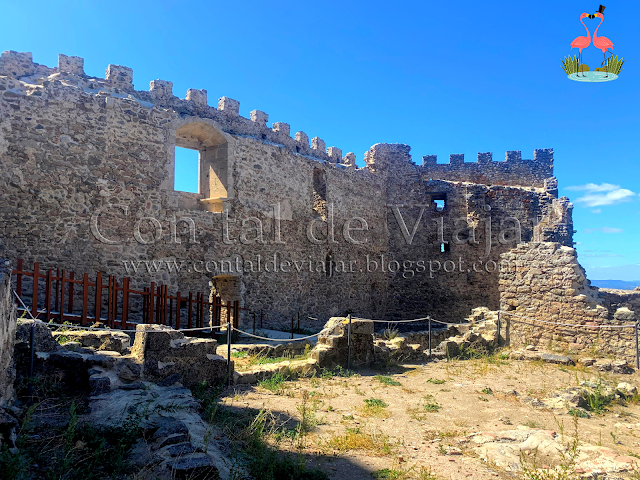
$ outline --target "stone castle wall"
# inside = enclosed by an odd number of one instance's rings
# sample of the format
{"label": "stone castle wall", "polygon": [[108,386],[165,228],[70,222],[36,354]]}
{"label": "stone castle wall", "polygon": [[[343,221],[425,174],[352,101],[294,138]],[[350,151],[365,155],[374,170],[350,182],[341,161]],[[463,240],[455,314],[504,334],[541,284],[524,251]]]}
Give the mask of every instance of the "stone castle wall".
{"label": "stone castle wall", "polygon": [[6,260],[0,258],[0,408],[13,398],[13,383],[15,376],[15,370],[13,364],[13,351],[15,339],[16,325],[16,309],[11,286],[11,264]]}
{"label": "stone castle wall", "polygon": [[633,325],[638,319],[636,313],[626,307],[604,302],[597,288],[591,287],[584,270],[578,262],[575,249],[552,242],[534,242],[520,245],[515,249],[502,255],[502,260],[514,266],[512,271],[502,271],[500,276],[501,310],[520,316],[547,322],[577,325],[587,325],[593,328],[576,328],[568,326],[542,324],[506,314],[502,317],[506,330],[506,340],[514,347],[521,347],[529,344],[560,351],[573,351],[585,356],[611,356],[635,363],[635,336],[633,328],[596,328],[601,325]]}
{"label": "stone castle wall", "polygon": [[[498,305],[498,271],[474,271],[473,262],[497,262],[501,253],[541,232],[566,231],[564,242],[571,245],[572,229],[569,206],[562,204],[560,220],[550,218],[558,195],[552,176],[552,150],[537,150],[531,162],[509,153],[508,162],[485,162],[468,166],[455,160],[450,166],[414,165],[405,144],[375,144],[365,156],[366,168],[355,168],[355,155],[325,145],[325,141],[298,131],[292,138],[289,125],[279,121],[268,127],[268,114],[255,109],[247,119],[239,115],[239,102],[223,96],[216,107],[207,105],[207,91],[190,88],[184,100],[173,96],[171,81],[153,80],[149,91],[134,91],[132,69],[110,64],[105,79],[86,76],[81,58],[60,55],[57,69],[34,64],[30,53],[4,52],[0,58],[0,188],[3,202],[0,211],[0,254],[11,259],[24,258],[26,266],[40,260],[43,269],[59,267],[81,274],[99,271],[131,279],[133,289],[153,282],[170,285],[171,291],[206,291],[213,276],[237,276],[244,308],[266,311],[268,319],[285,322],[300,311],[303,324],[308,314],[322,320],[351,311],[363,317],[387,317],[391,311],[404,316],[432,314],[443,320],[458,320],[479,305]],[[174,191],[176,145],[200,151],[199,193]],[[453,241],[458,216],[475,228],[477,241]],[[397,213],[404,217],[410,229],[426,204],[414,241],[408,242]],[[409,278],[401,264],[423,260],[424,270]],[[445,272],[452,263],[466,265],[454,273]],[[503,234],[517,220],[519,233]],[[446,208],[439,212],[435,205],[445,195]],[[126,270],[123,263],[136,264],[138,271]],[[439,274],[432,276],[428,270],[440,264]],[[398,262],[398,268],[384,268],[390,260]]]}
{"label": "stone castle wall", "polygon": [[521,151],[506,151],[504,162],[494,162],[492,152],[477,153],[477,163],[465,162],[463,154],[450,154],[449,164],[438,164],[436,155],[428,155],[423,157],[423,167],[424,175],[436,180],[442,180],[492,185],[528,186],[543,188],[546,180],[553,176],[553,149],[535,149],[533,160],[522,160]]}

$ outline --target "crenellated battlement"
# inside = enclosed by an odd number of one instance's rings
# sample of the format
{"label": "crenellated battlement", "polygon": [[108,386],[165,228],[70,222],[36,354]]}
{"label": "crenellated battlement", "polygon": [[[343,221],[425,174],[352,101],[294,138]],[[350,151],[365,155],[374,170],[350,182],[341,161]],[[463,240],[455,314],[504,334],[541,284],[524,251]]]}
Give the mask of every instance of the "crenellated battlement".
{"label": "crenellated battlement", "polygon": [[534,155],[532,160],[522,159],[521,151],[506,151],[505,161],[493,161],[493,152],[485,152],[477,153],[477,162],[465,162],[463,154],[450,154],[449,164],[438,164],[436,155],[427,155],[423,157],[422,171],[424,176],[434,180],[442,180],[501,185],[512,185],[545,188],[545,181],[553,176],[553,149],[534,149]]}
{"label": "crenellated battlement", "polygon": [[133,82],[133,69],[125,66],[109,64],[106,70],[105,78],[90,77],[84,73],[84,59],[77,57],[60,54],[58,68],[50,68],[33,62],[32,52],[4,51],[0,57],[0,76],[12,77],[27,84],[39,83],[46,86],[45,82],[51,79],[61,81],[69,77],[73,86],[83,88],[85,92],[107,96],[112,94],[116,103],[126,94],[131,98],[152,104],[156,107],[175,109],[181,113],[212,119],[219,123],[228,133],[251,136],[270,142],[284,145],[296,153],[313,157],[331,164],[340,164],[345,167],[355,168],[354,155],[342,158],[342,150],[336,147],[326,148],[325,141],[316,136],[311,139],[303,132],[298,132],[292,139],[289,124],[275,121],[270,129],[267,124],[269,120],[269,114],[259,110],[252,110],[248,119],[239,114],[240,102],[225,96],[219,98],[217,107],[208,105],[207,91],[199,89],[188,89],[184,99],[179,98],[173,94],[173,83],[166,80],[152,80],[148,91],[135,90]]}
{"label": "crenellated battlement", "polygon": [[[224,96],[220,97],[216,106],[209,105],[207,91],[203,89],[188,88],[184,100],[173,93],[173,83],[166,80],[152,80],[148,91],[135,90],[133,80],[133,68],[112,64],[108,65],[104,78],[91,77],[84,73],[84,58],[60,54],[57,68],[50,68],[33,62],[33,55],[29,52],[4,51],[0,56],[0,76],[12,78],[24,85],[22,90],[27,95],[38,89],[38,95],[54,95],[62,88],[74,89],[78,95],[86,94],[102,97],[110,109],[121,103],[124,108],[129,108],[132,99],[144,107],[172,110],[183,116],[191,115],[213,120],[219,124],[224,131],[230,134],[254,137],[263,141],[281,145],[298,154],[308,156],[346,169],[356,169],[355,155],[352,151],[342,157],[342,149],[332,146],[327,148],[325,141],[317,136],[310,138],[305,132],[297,131],[292,138],[290,125],[284,122],[275,122],[269,127],[269,114],[257,109],[251,111],[248,119],[240,115],[240,101]],[[431,179],[501,185],[517,185],[543,188],[545,180],[553,176],[553,149],[536,149],[533,160],[523,160],[520,151],[507,151],[504,162],[493,162],[492,153],[478,153],[476,163],[465,162],[463,154],[451,154],[448,164],[438,164],[436,155],[424,155],[422,166],[417,167],[425,178]],[[406,163],[413,165],[409,152],[411,147],[400,144],[375,144],[364,156],[369,172],[397,168]]]}

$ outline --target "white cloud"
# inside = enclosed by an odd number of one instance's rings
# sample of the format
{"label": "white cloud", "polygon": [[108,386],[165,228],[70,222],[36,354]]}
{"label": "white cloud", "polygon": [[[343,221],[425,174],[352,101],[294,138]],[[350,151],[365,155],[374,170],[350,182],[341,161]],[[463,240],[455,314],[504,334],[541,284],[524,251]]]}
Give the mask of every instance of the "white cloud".
{"label": "white cloud", "polygon": [[596,233],[594,232],[609,233],[622,233],[625,231],[624,230],[620,228],[610,227],[602,227],[600,228],[588,228],[583,230],[583,233],[587,234]]}
{"label": "white cloud", "polygon": [[[618,185],[606,183],[600,184],[589,183],[584,185],[574,186],[567,187],[567,190],[580,191],[585,192],[583,196],[575,200],[576,203],[580,203],[587,207],[593,207],[611,205],[629,201],[638,194],[630,190],[622,188]],[[600,213],[599,208],[592,213]]]}
{"label": "white cloud", "polygon": [[595,209],[591,211],[593,212],[591,213],[598,214],[602,212],[602,210],[600,209]]}
{"label": "white cloud", "polygon": [[604,183],[599,185],[593,183],[589,183],[584,185],[572,186],[566,187],[567,190],[578,191],[601,192],[607,192],[617,190],[621,186],[612,184]]}

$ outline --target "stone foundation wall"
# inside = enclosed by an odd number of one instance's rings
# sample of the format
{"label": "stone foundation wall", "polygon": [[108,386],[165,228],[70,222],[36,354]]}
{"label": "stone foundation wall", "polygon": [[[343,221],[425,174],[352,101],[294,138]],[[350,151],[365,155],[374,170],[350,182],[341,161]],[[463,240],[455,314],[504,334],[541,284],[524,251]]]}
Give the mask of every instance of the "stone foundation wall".
{"label": "stone foundation wall", "polygon": [[589,326],[593,328],[577,328],[544,324],[502,313],[502,321],[507,342],[515,348],[532,344],[549,350],[569,352],[574,351],[582,355],[595,357],[610,356],[635,363],[635,337],[633,328],[602,329],[597,327],[603,325],[633,325],[639,317],[625,306],[609,308],[599,295],[598,289],[591,287],[584,270],[579,263],[575,249],[552,242],[522,244],[508,253],[503,254],[502,258],[514,266],[513,271],[503,271],[500,276],[501,310],[520,316],[547,322]]}
{"label": "stone foundation wall", "polygon": [[13,363],[13,352],[15,339],[16,325],[16,309],[11,287],[11,265],[9,261],[0,258],[0,407],[8,403],[13,397],[13,385],[15,377],[15,369]]}

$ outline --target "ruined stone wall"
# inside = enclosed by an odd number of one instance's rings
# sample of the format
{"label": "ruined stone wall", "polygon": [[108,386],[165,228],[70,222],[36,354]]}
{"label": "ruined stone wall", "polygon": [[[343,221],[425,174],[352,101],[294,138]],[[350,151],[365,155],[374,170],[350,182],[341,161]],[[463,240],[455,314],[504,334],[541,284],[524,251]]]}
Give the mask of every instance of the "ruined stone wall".
{"label": "ruined stone wall", "polygon": [[636,312],[640,312],[640,289],[632,290],[609,289],[601,288],[599,290],[599,295],[603,300],[604,304],[611,310],[614,310],[618,308],[625,307]]}
{"label": "ruined stone wall", "polygon": [[513,266],[513,271],[502,271],[500,275],[501,309],[520,316],[548,322],[578,325],[588,325],[594,328],[577,328],[544,324],[504,314],[502,320],[506,327],[506,339],[514,348],[530,344],[560,351],[577,351],[586,356],[610,356],[635,361],[635,337],[633,328],[600,329],[595,327],[602,325],[633,325],[637,320],[635,313],[625,307],[609,309],[598,295],[598,289],[591,287],[584,270],[578,262],[575,249],[552,242],[531,242],[517,247],[501,256]]}
{"label": "ruined stone wall", "polygon": [[[57,69],[34,64],[30,53],[3,52],[0,61],[0,254],[11,259],[23,258],[28,269],[34,261],[42,262],[42,269],[60,267],[80,274],[100,271],[120,277],[131,276],[131,288],[147,287],[151,281],[170,285],[170,292],[207,291],[213,276],[240,276],[239,287],[245,309],[263,310],[269,322],[287,323],[300,312],[303,326],[320,328],[306,320],[309,314],[322,320],[351,311],[363,317],[388,317],[390,312],[407,316],[433,314],[442,320],[460,320],[476,305],[498,305],[497,270],[474,272],[471,261],[495,261],[520,238],[530,240],[540,219],[548,219],[538,231],[555,232],[563,221],[563,242],[571,245],[572,226],[566,204],[557,208],[568,215],[557,221],[550,216],[558,193],[552,169],[552,150],[537,150],[532,161],[511,154],[506,162],[461,163],[458,156],[449,166],[412,164],[408,145],[376,144],[365,156],[366,168],[355,168],[355,156],[300,132],[291,135],[289,124],[277,121],[268,128],[269,115],[254,109],[248,119],[239,115],[239,102],[223,96],[216,106],[208,106],[206,90],[189,89],[184,100],[173,95],[171,81],[153,80],[148,91],[134,90],[132,69],[110,64],[104,79],[85,75],[81,58],[60,55]],[[174,191],[176,145],[200,151],[199,193]],[[431,226],[424,228],[408,246],[393,209],[400,205],[410,227],[424,204],[423,226],[439,220],[449,252],[440,252],[441,242]],[[392,259],[400,262],[436,259],[444,276],[403,277],[404,269],[394,272],[382,265]],[[479,244],[453,242],[454,218],[461,215],[476,227]],[[444,271],[444,260],[463,259],[466,267],[453,275]],[[514,219],[520,224],[520,234],[499,239]],[[484,252],[483,224],[491,224],[491,248]],[[436,194],[447,194],[447,208],[442,212],[435,211]]]}
{"label": "ruined stone wall", "polygon": [[10,262],[4,259],[0,259],[0,408],[13,398],[13,384],[15,377],[15,371],[13,363],[13,351],[15,339],[16,323],[16,311],[15,304],[11,288],[11,266]]}
{"label": "ruined stone wall", "polygon": [[[555,215],[553,207],[557,201],[557,190],[534,187],[518,187],[456,182],[432,179],[423,169],[411,164],[408,146],[394,146],[395,157],[376,144],[367,155],[367,161],[391,172],[387,184],[389,251],[384,261],[389,282],[388,307],[391,311],[400,312],[406,317],[421,317],[427,312],[436,319],[459,322],[469,315],[473,308],[482,305],[497,310],[500,296],[498,287],[501,256],[519,243],[530,241],[550,229],[560,228],[571,233],[563,241],[572,246],[573,228],[570,209],[562,216]],[[552,183],[550,177],[544,186]],[[401,264],[399,270],[394,262]]]}

